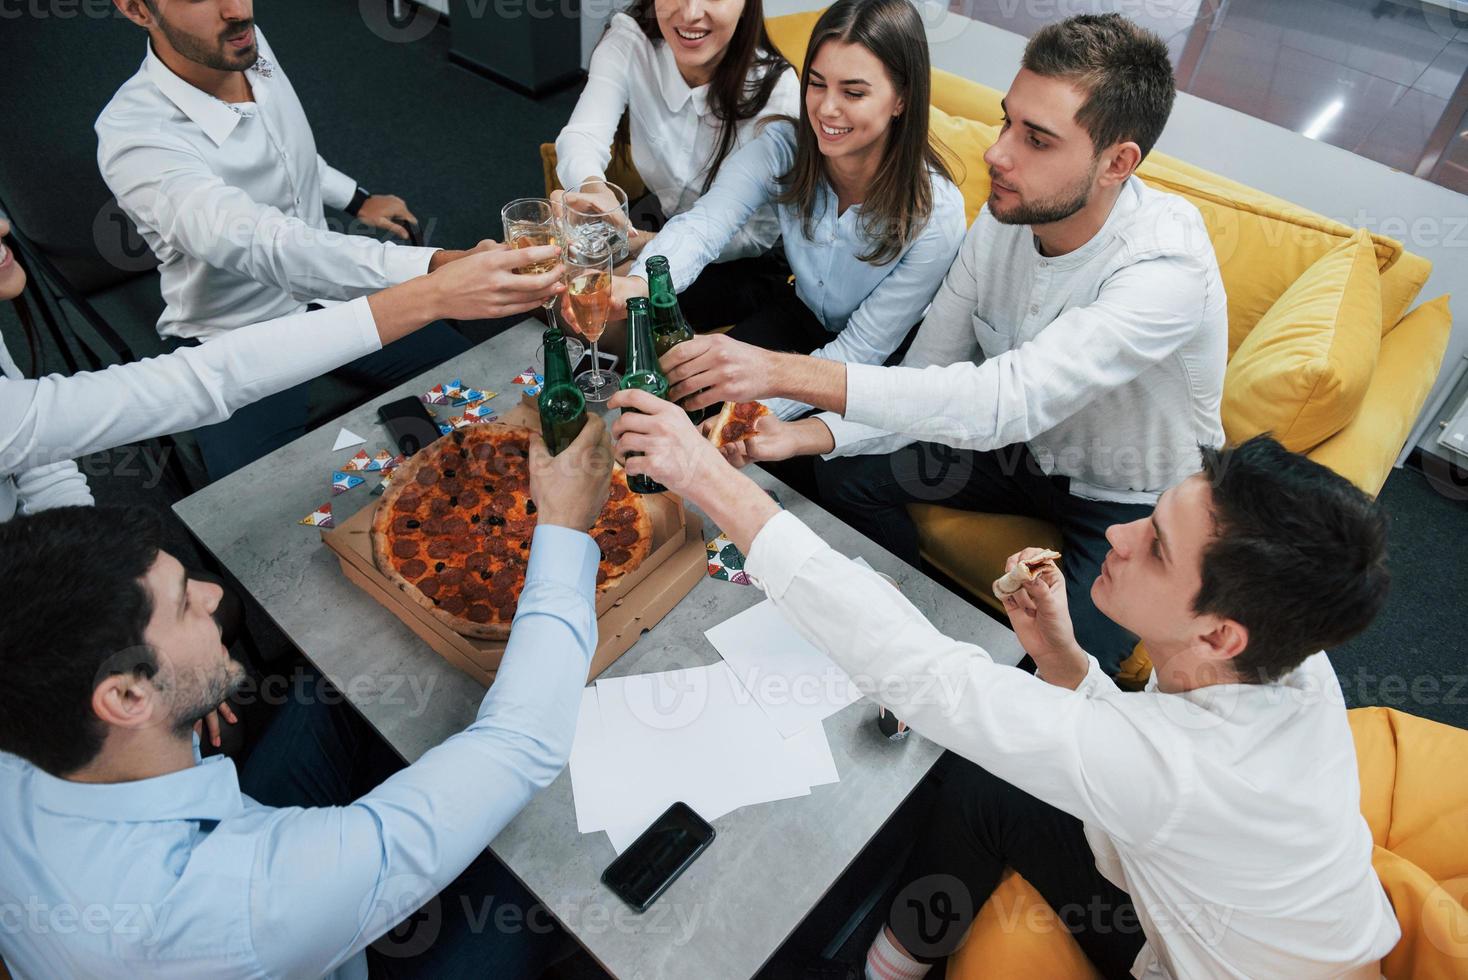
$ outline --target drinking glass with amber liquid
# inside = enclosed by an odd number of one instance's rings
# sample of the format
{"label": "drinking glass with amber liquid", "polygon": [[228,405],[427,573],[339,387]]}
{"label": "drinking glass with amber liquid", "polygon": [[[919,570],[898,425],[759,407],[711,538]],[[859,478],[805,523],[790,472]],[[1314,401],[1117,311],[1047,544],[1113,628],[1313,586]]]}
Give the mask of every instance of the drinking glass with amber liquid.
{"label": "drinking glass with amber liquid", "polygon": [[597,236],[573,237],[564,248],[563,265],[567,289],[564,296],[576,325],[584,337],[591,342],[592,367],[574,379],[588,401],[599,403],[607,401],[617,389],[619,378],[612,372],[601,368],[598,343],[607,325],[611,307],[613,251],[608,240]]}
{"label": "drinking glass with amber liquid", "polygon": [[[515,249],[549,245],[564,245],[565,235],[558,209],[551,201],[541,198],[522,198],[506,203],[501,212],[505,242]],[[529,275],[543,274],[554,268],[557,262],[553,260],[530,263],[515,269],[516,274]],[[579,362],[584,353],[584,346],[575,338],[567,337],[568,355],[573,365]],[[559,329],[555,311],[555,297],[541,303],[546,312],[549,326]]]}

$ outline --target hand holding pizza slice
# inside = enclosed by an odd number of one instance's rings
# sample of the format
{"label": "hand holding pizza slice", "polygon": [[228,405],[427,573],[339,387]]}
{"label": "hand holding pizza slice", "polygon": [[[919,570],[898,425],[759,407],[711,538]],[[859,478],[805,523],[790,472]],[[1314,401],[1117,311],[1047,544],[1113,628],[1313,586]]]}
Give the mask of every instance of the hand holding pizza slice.
{"label": "hand holding pizza slice", "polygon": [[750,402],[726,402],[708,433],[708,438],[716,448],[722,449],[730,444],[746,440],[755,435],[759,419],[773,414],[762,402],[752,401]]}

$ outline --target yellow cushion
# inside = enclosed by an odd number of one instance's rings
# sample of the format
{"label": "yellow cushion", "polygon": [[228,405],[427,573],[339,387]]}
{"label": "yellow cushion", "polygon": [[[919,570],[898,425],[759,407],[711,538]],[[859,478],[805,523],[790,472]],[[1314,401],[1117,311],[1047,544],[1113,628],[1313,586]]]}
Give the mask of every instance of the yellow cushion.
{"label": "yellow cushion", "polygon": [[1453,324],[1447,294],[1423,304],[1403,318],[1395,330],[1383,338],[1374,375],[1358,413],[1347,426],[1308,454],[1311,459],[1350,479],[1365,492],[1375,497],[1390,472],[1398,450],[1405,444],[1420,409],[1437,377]]}
{"label": "yellow cushion", "polygon": [[1039,893],[1024,878],[1010,870],[977,915],[963,946],[947,961],[945,975],[950,980],[1007,980],[1011,978],[1044,978],[1048,980],[1099,980],[1101,975],[1089,961],[1061,921]]}
{"label": "yellow cushion", "polygon": [[949,152],[945,156],[964,199],[966,222],[971,223],[987,200],[990,192],[990,177],[981,157],[999,136],[997,127],[952,114],[933,106],[930,110],[930,131]]}
{"label": "yellow cushion", "polygon": [[1446,980],[1468,975],[1468,782],[1451,777],[1468,769],[1468,732],[1391,709],[1374,707],[1351,710],[1348,715],[1355,743],[1361,787],[1361,807],[1374,839],[1373,865],[1392,904],[1404,937],[1382,962],[1383,974],[1392,980]]}
{"label": "yellow cushion", "polygon": [[775,17],[766,18],[766,27],[772,41],[777,49],[794,67],[797,74],[801,73],[811,33],[825,9],[819,9]]}
{"label": "yellow cushion", "polygon": [[932,69],[931,74],[930,101],[933,106],[943,109],[947,113],[997,127],[1001,123],[1003,115],[1001,104],[1003,93],[941,69]]}
{"label": "yellow cushion", "polygon": [[1222,419],[1228,440],[1237,443],[1263,432],[1271,432],[1288,450],[1306,452],[1343,428],[1358,412],[1374,371],[1381,340],[1379,279],[1373,242],[1363,230],[1318,260],[1284,292],[1239,348],[1227,367],[1222,400]]}

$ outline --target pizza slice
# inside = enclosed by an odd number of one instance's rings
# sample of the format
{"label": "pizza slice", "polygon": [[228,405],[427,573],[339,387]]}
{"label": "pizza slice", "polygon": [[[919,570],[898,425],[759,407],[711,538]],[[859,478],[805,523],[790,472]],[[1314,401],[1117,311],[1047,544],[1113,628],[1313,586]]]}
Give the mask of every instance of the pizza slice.
{"label": "pizza slice", "polygon": [[1053,562],[1061,557],[1060,553],[1052,550],[1046,550],[1031,558],[1018,562],[1012,570],[1006,573],[993,583],[993,591],[996,597],[1002,600],[1020,590],[1025,582],[1034,580],[1038,572],[1045,564]]}
{"label": "pizza slice", "polygon": [[758,420],[772,414],[768,407],[757,401],[750,402],[726,402],[707,436],[716,448],[722,448],[732,443],[747,439],[755,434]]}

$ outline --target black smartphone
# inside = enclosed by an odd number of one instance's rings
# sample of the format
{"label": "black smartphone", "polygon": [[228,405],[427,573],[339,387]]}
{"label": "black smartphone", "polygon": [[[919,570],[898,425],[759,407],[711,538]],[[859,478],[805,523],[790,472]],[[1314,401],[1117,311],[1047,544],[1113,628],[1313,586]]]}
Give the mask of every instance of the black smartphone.
{"label": "black smartphone", "polygon": [[603,872],[601,880],[609,889],[638,913],[644,912],[714,840],[715,829],[685,803],[677,802],[671,806],[616,859]]}
{"label": "black smartphone", "polygon": [[437,424],[417,397],[406,397],[381,406],[378,411],[380,420],[388,430],[402,455],[411,457],[421,448],[438,439],[441,434]]}

